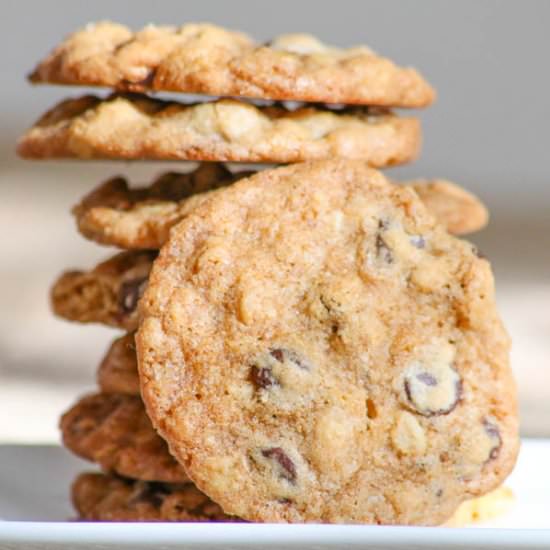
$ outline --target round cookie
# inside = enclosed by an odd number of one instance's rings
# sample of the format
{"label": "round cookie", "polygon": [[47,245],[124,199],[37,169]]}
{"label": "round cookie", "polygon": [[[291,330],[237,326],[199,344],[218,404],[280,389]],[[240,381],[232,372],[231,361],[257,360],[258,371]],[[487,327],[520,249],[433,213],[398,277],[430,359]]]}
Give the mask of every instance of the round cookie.
{"label": "round cookie", "polygon": [[324,44],[313,36],[305,34],[281,35],[266,43],[260,44],[245,34],[210,24],[189,23],[180,27],[148,25],[136,33],[117,23],[105,21],[88,25],[66,38],[38,65],[30,77],[30,81],[106,87],[134,91],[172,91],[222,96],[244,96],[267,99],[288,99],[321,102],[390,105],[404,107],[424,107],[433,101],[435,93],[426,81],[412,68],[403,68],[380,56],[364,45],[345,49]]}
{"label": "round cookie", "polygon": [[76,478],[72,485],[72,502],[81,519],[87,521],[116,521],[120,522],[133,521],[139,522],[166,521],[191,522],[218,521],[240,521],[224,514],[220,507],[197,489],[192,483],[180,484],[172,484],[153,482],[135,481],[114,476],[97,473],[83,473]]}
{"label": "round cookie", "polygon": [[142,393],[150,418],[196,485],[231,514],[250,520],[281,522],[333,522],[387,524],[441,524],[462,501],[487,492],[499,485],[514,465],[518,449],[518,428],[515,386],[509,366],[509,339],[496,312],[490,263],[476,255],[470,244],[445,233],[412,190],[394,185],[361,162],[335,160],[295,165],[263,172],[227,188],[195,210],[173,230],[153,268],[146,293],[140,303],[141,325],[136,338]]}
{"label": "round cookie", "polygon": [[140,396],[140,387],[134,338],[135,336],[134,332],[130,332],[114,340],[102,360],[98,369],[97,376],[97,383],[102,393],[115,393]]}
{"label": "round cookie", "polygon": [[[73,210],[79,230],[84,236],[99,243],[130,249],[151,249],[160,248],[168,238],[170,229],[207,198],[216,187],[222,187],[243,177],[250,176],[250,172],[231,173],[222,164],[202,163],[195,171],[188,173],[167,173],[160,176],[150,185],[145,187],[130,187],[124,178],[117,177],[106,181],[84,198]],[[402,185],[411,185],[439,221],[446,226],[448,231],[455,234],[464,234],[479,230],[486,225],[488,218],[487,210],[478,198],[461,187],[445,179],[403,181]]]}
{"label": "round cookie", "polygon": [[88,96],[63,101],[42,116],[19,140],[17,151],[22,157],[33,159],[63,158],[131,160],[187,160],[286,163],[322,158],[339,157],[362,159],[377,167],[389,166],[409,162],[417,158],[421,144],[421,130],[418,118],[397,116],[389,111],[366,107],[331,108],[314,105],[306,105],[294,109],[284,105],[257,106],[232,99],[221,99],[195,104],[186,104],[140,96],[115,94],[105,99]]}
{"label": "round cookie", "polygon": [[82,398],[61,417],[60,424],[64,445],[78,456],[97,463],[107,472],[113,472],[126,477],[148,481],[179,482],[187,482],[188,478],[180,464],[170,455],[166,443],[154,430],[139,397],[135,396],[111,394],[93,394]]}

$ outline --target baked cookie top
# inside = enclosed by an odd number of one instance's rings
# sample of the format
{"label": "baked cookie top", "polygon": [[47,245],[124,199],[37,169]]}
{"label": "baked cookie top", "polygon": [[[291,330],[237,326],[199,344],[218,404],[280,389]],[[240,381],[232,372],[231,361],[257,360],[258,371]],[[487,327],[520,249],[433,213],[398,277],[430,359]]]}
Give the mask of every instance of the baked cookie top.
{"label": "baked cookie top", "polygon": [[220,507],[197,489],[192,483],[180,484],[171,484],[155,482],[135,481],[115,476],[98,473],[83,473],[76,478],[72,485],[72,498],[73,504],[79,515],[80,519],[88,521],[141,521],[145,522],[158,521],[200,522],[205,521],[240,521],[224,514]]}
{"label": "baked cookie top", "polygon": [[149,415],[192,480],[227,512],[248,520],[295,522],[309,521],[396,524],[438,524],[446,520],[463,500],[485,493],[500,484],[513,467],[518,449],[516,394],[509,363],[509,339],[496,312],[490,263],[476,255],[470,244],[447,234],[411,189],[391,184],[383,175],[358,162],[335,160],[295,165],[263,172],[230,186],[200,206],[175,227],[154,265],[140,308],[142,321],[136,338],[142,393]]}
{"label": "baked cookie top", "polygon": [[105,86],[125,91],[170,91],[205,94],[217,96],[243,96],[253,98],[409,107],[425,107],[435,99],[435,91],[413,68],[401,68],[364,46],[345,49],[328,46],[309,34],[282,35],[267,43],[259,44],[247,35],[209,24],[187,24],[180,27],[149,25],[135,33],[125,26],[110,22],[91,24],[71,35],[55,48],[36,68],[30,76],[30,81],[91,86]]}
{"label": "baked cookie top", "polygon": [[125,394],[140,396],[140,386],[137,365],[137,361],[134,338],[134,332],[129,332],[113,341],[102,360],[97,372],[97,382],[101,392],[106,393]]}
{"label": "baked cookie top", "polygon": [[[233,174],[221,164],[203,162],[195,171],[188,173],[167,173],[160,176],[149,186],[130,187],[126,179],[119,177],[110,179],[99,186],[86,196],[73,209],[79,231],[84,236],[101,244],[116,246],[129,249],[151,249],[160,248],[168,238],[170,229],[209,196],[208,191],[226,185],[252,173],[248,172]],[[467,234],[478,230],[485,226],[488,220],[488,211],[478,198],[461,187],[445,179],[405,181],[401,184],[412,186],[439,221],[453,234]],[[202,187],[194,184],[197,179],[203,182]]]}
{"label": "baked cookie top", "polygon": [[141,250],[119,253],[88,271],[74,270],[67,271],[60,276],[54,284],[51,291],[51,303],[55,314],[68,320],[86,323],[102,323],[106,325],[131,331],[136,329],[138,323],[137,304],[145,288],[153,261],[157,255],[157,251]]}
{"label": "baked cookie top", "polygon": [[49,158],[182,160],[205,160],[284,163],[335,156],[362,159],[377,167],[398,164],[413,160],[417,156],[421,141],[419,120],[412,117],[399,117],[387,111],[358,107],[337,110],[314,106],[305,106],[292,110],[281,105],[262,107],[231,99],[192,104],[169,102],[137,95],[114,95],[104,100],[94,96],[65,100],[44,115],[19,141],[17,153],[26,158],[42,159]]}
{"label": "baked cookie top", "polygon": [[185,482],[189,480],[183,469],[171,455],[165,442],[154,430],[139,397],[120,394],[93,394],[82,398],[61,417],[60,424],[64,445],[75,454],[83,458],[98,463],[106,472],[113,472],[126,477],[148,481]]}

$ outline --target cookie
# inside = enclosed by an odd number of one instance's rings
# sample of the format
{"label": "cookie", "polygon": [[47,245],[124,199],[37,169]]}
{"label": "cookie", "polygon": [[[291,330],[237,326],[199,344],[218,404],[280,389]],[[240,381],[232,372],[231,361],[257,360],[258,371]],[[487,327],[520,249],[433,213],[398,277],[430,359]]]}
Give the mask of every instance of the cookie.
{"label": "cookie", "polygon": [[184,482],[189,480],[183,469],[170,454],[165,442],[154,430],[139,397],[120,394],[93,394],[82,398],[61,417],[60,424],[64,445],[75,454],[83,458],[98,463],[105,472],[113,472],[126,477],[147,481]]}
{"label": "cookie", "polygon": [[518,424],[515,386],[509,365],[509,339],[496,312],[491,267],[468,243],[449,235],[427,210],[413,190],[393,184],[363,163],[339,159],[281,167],[241,180],[194,210],[174,229],[154,265],[140,308],[141,322],[136,339],[143,398],[152,421],[196,485],[227,512],[247,520],[282,522],[327,522],[435,525],[448,519],[461,502],[495,489],[512,469],[518,451]]}
{"label": "cookie", "polygon": [[89,271],[74,270],[63,273],[54,284],[51,293],[51,300],[54,313],[68,320],[86,323],[101,323],[130,331],[137,329],[137,303],[144,290],[152,264],[158,252],[146,251],[122,252],[99,264],[93,269]]}
{"label": "cookie", "polygon": [[76,478],[72,485],[72,502],[81,519],[87,521],[114,521],[121,522],[132,521],[139,522],[168,521],[191,522],[220,521],[240,521],[224,514],[220,507],[190,483],[182,484],[172,484],[129,480],[120,477],[98,473],[83,473]]}
{"label": "cookie", "polygon": [[449,527],[459,527],[474,526],[502,517],[510,511],[514,504],[515,500],[513,492],[507,487],[502,486],[485,495],[462,503],[445,525]]}
{"label": "cookie", "polygon": [[101,362],[97,374],[97,382],[99,387],[103,393],[125,394],[140,396],[140,386],[137,365],[137,361],[134,338],[134,332],[130,332],[114,340]]}
{"label": "cookie", "polygon": [[[195,171],[188,174],[169,173],[161,175],[148,187],[129,187],[127,180],[118,177],[108,180],[85,197],[73,209],[79,231],[86,237],[99,243],[131,249],[151,249],[160,248],[168,238],[170,229],[210,195],[207,191],[217,186],[221,187],[251,174],[245,171],[234,175],[220,164],[203,162]],[[451,233],[464,234],[479,230],[486,225],[488,218],[487,210],[477,197],[457,185],[445,180],[416,180],[402,183],[412,186],[429,208]],[[203,182],[202,187],[192,183],[198,179]]]}
{"label": "cookie", "polygon": [[79,231],[86,237],[99,243],[132,249],[160,248],[167,239],[170,228],[208,196],[210,191],[227,185],[245,176],[251,172],[231,173],[222,163],[201,163],[197,169],[189,173],[177,173],[173,172],[162,174],[149,186],[130,188],[126,179],[119,177],[111,178],[85,197],[73,209]]}
{"label": "cookie", "polygon": [[364,159],[377,168],[411,161],[417,156],[421,140],[419,120],[412,117],[405,118],[372,108],[351,108],[336,110],[313,106],[306,106],[293,110],[277,105],[261,107],[230,99],[194,104],[175,103],[136,95],[114,95],[104,100],[91,96],[63,101],[42,117],[19,141],[17,153],[26,158],[42,159],[49,158],[183,160],[204,160],[285,163],[337,156]]}
{"label": "cookie", "polygon": [[489,212],[479,198],[457,185],[445,179],[436,179],[430,180],[420,179],[409,182],[429,210],[435,214],[439,222],[446,226],[447,230],[451,233],[461,235],[478,231],[487,225],[489,218]]}
{"label": "cookie", "polygon": [[91,86],[104,86],[121,90],[140,91],[172,91],[222,96],[245,96],[253,98],[412,107],[425,107],[435,99],[434,89],[413,69],[400,67],[363,46],[346,49],[332,47],[307,34],[282,35],[267,43],[259,44],[247,35],[208,24],[187,24],[180,27],[149,25],[136,33],[124,26],[109,21],[89,25],[68,37],[41,62],[30,76],[30,81]]}

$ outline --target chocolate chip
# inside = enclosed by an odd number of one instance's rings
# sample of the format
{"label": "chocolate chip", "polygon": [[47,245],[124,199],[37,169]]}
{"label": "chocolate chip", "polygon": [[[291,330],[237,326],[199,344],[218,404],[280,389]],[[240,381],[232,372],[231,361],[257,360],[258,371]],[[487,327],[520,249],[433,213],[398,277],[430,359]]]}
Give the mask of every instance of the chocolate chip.
{"label": "chocolate chip", "polygon": [[417,373],[416,377],[418,380],[422,382],[428,386],[435,386],[437,385],[437,381],[434,376],[426,372],[422,372],[418,374]]}
{"label": "chocolate chip", "polygon": [[148,277],[141,277],[127,281],[122,284],[119,291],[119,299],[118,301],[120,312],[127,314],[131,313],[135,310],[139,300],[145,289]]}
{"label": "chocolate chip", "polygon": [[485,431],[490,438],[490,439],[494,440],[494,444],[491,448],[488,460],[493,460],[497,458],[500,452],[502,445],[502,438],[498,426],[484,418],[483,424]]}
{"label": "chocolate chip", "polygon": [[272,348],[269,352],[271,356],[275,359],[280,363],[289,362],[302,369],[309,370],[310,368],[308,364],[303,360],[300,355],[293,351],[288,349],[282,348]]}
{"label": "chocolate chip", "polygon": [[271,369],[264,367],[260,367],[253,365],[250,371],[250,379],[257,387],[262,389],[266,389],[272,386],[278,386],[279,384],[277,380],[272,373]]}
{"label": "chocolate chip", "polygon": [[145,500],[149,501],[154,506],[159,508],[162,504],[165,496],[171,493],[166,484],[158,482],[143,482],[139,487],[129,502],[130,505]]}
{"label": "chocolate chip", "polygon": [[412,245],[419,249],[424,249],[426,245],[426,241],[424,237],[421,235],[414,235],[416,236],[411,236],[409,240]]}
{"label": "chocolate chip", "polygon": [[392,264],[394,260],[393,254],[386,242],[380,234],[378,234],[376,240],[376,246],[377,256],[381,259],[388,264]]}
{"label": "chocolate chip", "polygon": [[273,448],[263,449],[261,452],[262,456],[277,463],[279,467],[280,476],[292,484],[296,482],[297,475],[295,466],[293,462],[283,450],[281,447],[274,447]]}
{"label": "chocolate chip", "polygon": [[448,414],[455,409],[462,395],[462,381],[456,370],[450,366],[423,366],[415,365],[406,372],[404,379],[404,389],[407,400],[416,412],[424,416],[435,416]]}

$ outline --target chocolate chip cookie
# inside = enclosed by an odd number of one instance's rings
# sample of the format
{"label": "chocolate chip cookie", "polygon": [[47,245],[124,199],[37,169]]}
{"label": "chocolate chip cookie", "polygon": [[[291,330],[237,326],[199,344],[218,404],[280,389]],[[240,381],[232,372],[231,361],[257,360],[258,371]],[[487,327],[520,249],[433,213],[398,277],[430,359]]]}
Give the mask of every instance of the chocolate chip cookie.
{"label": "chocolate chip cookie", "polygon": [[52,306],[55,313],[63,318],[84,323],[101,323],[130,331],[137,329],[137,304],[146,286],[150,269],[158,252],[146,250],[123,252],[103,262],[90,271],[73,270],[63,273],[54,284],[51,293]]}
{"label": "chocolate chip cookie", "polygon": [[[79,230],[84,236],[101,244],[110,245],[131,249],[149,249],[160,248],[168,238],[170,229],[211,194],[207,191],[227,185],[252,174],[248,172],[233,174],[221,164],[203,163],[192,173],[167,173],[160,176],[149,187],[130,187],[124,178],[116,177],[106,181],[84,198],[73,210]],[[487,210],[478,198],[457,185],[445,180],[416,180],[402,183],[413,187],[437,218],[451,233],[462,234],[474,232],[486,225],[488,218]]]}
{"label": "chocolate chip cookie", "polygon": [[141,323],[136,339],[143,397],[152,420],[191,479],[227,512],[248,520],[283,522],[328,522],[437,525],[448,519],[461,502],[488,492],[499,485],[513,467],[518,449],[518,424],[515,386],[509,366],[509,340],[495,308],[493,280],[489,262],[477,256],[471,244],[449,235],[410,188],[395,185],[364,163],[339,160],[306,163],[265,171],[230,186],[199,206],[174,228],[153,267],[146,292],[140,303]]}
{"label": "chocolate chip cookie", "polygon": [[240,521],[224,514],[220,507],[197,489],[192,483],[180,484],[173,484],[154,482],[135,481],[115,476],[98,473],[83,473],[76,478],[72,485],[72,502],[81,519],[87,521],[116,521],[120,522],[135,521],[149,522],[156,521],[200,522],[209,521]]}
{"label": "chocolate chip cookie", "polygon": [[421,141],[419,120],[412,117],[399,117],[387,111],[374,108],[349,108],[337,110],[314,106],[306,106],[293,110],[281,105],[262,107],[231,99],[224,99],[196,104],[186,104],[159,100],[137,95],[114,95],[105,100],[92,96],[63,101],[42,117],[19,141],[17,153],[26,158],[42,159],[49,158],[172,160],[203,160],[283,163],[337,156],[364,159],[377,168],[411,161],[417,156]]}
{"label": "chocolate chip cookie", "polygon": [[130,332],[114,340],[101,362],[97,374],[97,382],[99,387],[103,393],[125,394],[140,396],[140,386],[137,365],[137,361],[134,338],[134,332]]}
{"label": "chocolate chip cookie", "polygon": [[179,27],[148,25],[136,33],[125,26],[108,21],[88,25],[70,36],[59,45],[39,64],[30,77],[30,81],[92,86],[105,86],[121,90],[142,91],[156,90],[207,94],[217,96],[244,96],[267,99],[296,100],[335,103],[423,107],[432,102],[435,96],[433,89],[414,69],[400,67],[363,46],[346,49],[329,46],[308,34],[283,35],[261,45],[245,34],[209,24],[187,24]]}
{"label": "chocolate chip cookie", "polygon": [[107,472],[113,472],[126,477],[148,481],[185,482],[189,480],[183,469],[170,454],[166,443],[154,430],[139,397],[120,394],[93,394],[82,398],[61,417],[60,424],[64,445],[78,456],[97,463]]}

